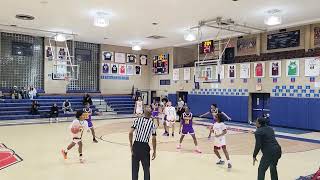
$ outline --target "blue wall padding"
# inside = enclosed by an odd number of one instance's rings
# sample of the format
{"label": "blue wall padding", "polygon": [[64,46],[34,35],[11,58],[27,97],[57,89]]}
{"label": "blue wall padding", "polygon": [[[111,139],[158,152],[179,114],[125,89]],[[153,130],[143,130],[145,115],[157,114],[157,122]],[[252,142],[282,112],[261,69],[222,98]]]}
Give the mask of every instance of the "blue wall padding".
{"label": "blue wall padding", "polygon": [[[233,121],[247,122],[248,120],[248,96],[223,96],[203,95],[188,95],[188,104],[191,109],[192,113],[196,116],[198,116],[204,113],[209,111],[211,103],[212,104],[217,104],[219,109],[224,112],[229,116],[231,117]],[[212,118],[212,116],[208,114],[207,118]]]}

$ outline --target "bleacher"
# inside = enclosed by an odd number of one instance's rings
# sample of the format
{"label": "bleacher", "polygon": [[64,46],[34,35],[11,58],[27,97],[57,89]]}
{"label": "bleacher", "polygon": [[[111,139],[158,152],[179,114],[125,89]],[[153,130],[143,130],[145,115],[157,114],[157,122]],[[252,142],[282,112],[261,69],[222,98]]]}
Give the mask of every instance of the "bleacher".
{"label": "bleacher", "polygon": [[[30,112],[32,100],[26,99],[9,99],[9,97],[6,98],[2,101],[0,101],[0,120],[8,120],[31,119],[44,118],[48,117],[49,111],[54,102],[58,105],[59,109],[59,117],[67,117],[74,116],[74,114],[64,114],[62,110],[62,106],[63,102],[67,99],[71,102],[72,108],[75,112],[75,110],[79,110],[83,108],[82,101],[83,96],[57,96],[44,95],[40,96],[36,99],[39,103],[40,107],[39,108],[39,115],[31,115]],[[95,110],[96,110],[95,106],[90,106]]]}
{"label": "bleacher", "polygon": [[133,100],[131,95],[119,95],[117,96],[105,96],[105,100],[108,106],[110,106],[113,110],[115,112],[118,114],[133,114],[134,111],[135,101]]}

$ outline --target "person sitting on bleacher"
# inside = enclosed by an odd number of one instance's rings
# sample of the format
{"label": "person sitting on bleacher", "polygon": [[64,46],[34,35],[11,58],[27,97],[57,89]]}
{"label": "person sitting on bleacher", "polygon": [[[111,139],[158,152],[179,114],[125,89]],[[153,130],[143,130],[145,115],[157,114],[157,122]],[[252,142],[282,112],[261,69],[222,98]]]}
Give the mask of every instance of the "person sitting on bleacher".
{"label": "person sitting on bleacher", "polygon": [[29,99],[29,91],[27,86],[26,86],[22,89],[21,94],[22,98],[25,99]]}
{"label": "person sitting on bleacher", "polygon": [[37,96],[37,92],[36,88],[32,87],[31,87],[29,92],[29,96],[31,100],[35,99],[33,98]]}
{"label": "person sitting on bleacher", "polygon": [[91,97],[87,92],[83,98],[83,105],[86,105],[88,102],[90,106],[91,105],[93,104],[92,101]]}
{"label": "person sitting on bleacher", "polygon": [[31,113],[32,115],[36,115],[40,113],[39,112],[38,110],[40,106],[37,101],[32,101],[31,109]]}
{"label": "person sitting on bleacher", "polygon": [[62,109],[63,109],[65,115],[66,113],[67,112],[72,112],[71,103],[67,100],[66,99],[63,103]]}
{"label": "person sitting on bleacher", "polygon": [[12,90],[11,91],[11,95],[12,99],[19,99],[20,98],[20,94],[18,89],[17,86],[14,86]]}
{"label": "person sitting on bleacher", "polygon": [[60,121],[58,120],[59,110],[59,109],[56,103],[54,103],[51,108],[50,111],[49,117],[50,119],[50,124],[52,122],[52,118],[55,118],[56,122]]}
{"label": "person sitting on bleacher", "polygon": [[4,101],[4,93],[3,95],[2,91],[0,91],[0,101]]}

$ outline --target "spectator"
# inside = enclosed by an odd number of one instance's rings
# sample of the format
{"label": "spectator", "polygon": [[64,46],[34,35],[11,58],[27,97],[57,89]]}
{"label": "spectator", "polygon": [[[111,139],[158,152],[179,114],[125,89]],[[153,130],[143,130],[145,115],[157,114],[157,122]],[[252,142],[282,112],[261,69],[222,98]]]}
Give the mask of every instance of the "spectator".
{"label": "spectator", "polygon": [[85,104],[89,103],[89,105],[92,105],[92,101],[91,97],[87,92],[83,98],[83,105],[87,105]]}
{"label": "spectator", "polygon": [[40,113],[39,112],[38,110],[40,106],[37,101],[32,100],[34,101],[32,101],[31,109],[31,113],[32,115],[36,115]]}
{"label": "spectator", "polygon": [[65,115],[66,113],[67,112],[72,112],[71,103],[67,100],[66,99],[63,103],[62,109],[63,109]]}
{"label": "spectator", "polygon": [[17,86],[14,86],[12,90],[11,91],[11,95],[12,99],[19,99],[20,95],[18,94],[20,94],[18,89]]}
{"label": "spectator", "polygon": [[3,98],[4,100],[4,96],[1,90],[0,93],[0,100],[3,101],[4,101]]}
{"label": "spectator", "polygon": [[50,119],[50,124],[52,122],[52,118],[55,118],[56,122],[60,121],[58,119],[59,109],[56,103],[54,103],[51,108],[50,111],[49,117]]}
{"label": "spectator", "polygon": [[35,99],[33,98],[37,96],[37,92],[36,88],[32,87],[31,88],[29,92],[29,96],[31,100]]}
{"label": "spectator", "polygon": [[26,86],[22,89],[21,94],[22,98],[25,99],[29,99],[29,91],[27,86]]}

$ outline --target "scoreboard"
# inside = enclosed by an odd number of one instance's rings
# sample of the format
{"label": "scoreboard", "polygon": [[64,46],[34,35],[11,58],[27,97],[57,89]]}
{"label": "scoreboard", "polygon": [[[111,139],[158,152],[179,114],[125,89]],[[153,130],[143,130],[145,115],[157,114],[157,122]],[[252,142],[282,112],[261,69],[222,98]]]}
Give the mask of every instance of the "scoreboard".
{"label": "scoreboard", "polygon": [[200,53],[203,54],[213,53],[215,48],[214,47],[214,42],[213,40],[209,40],[207,41],[203,41],[200,45]]}

